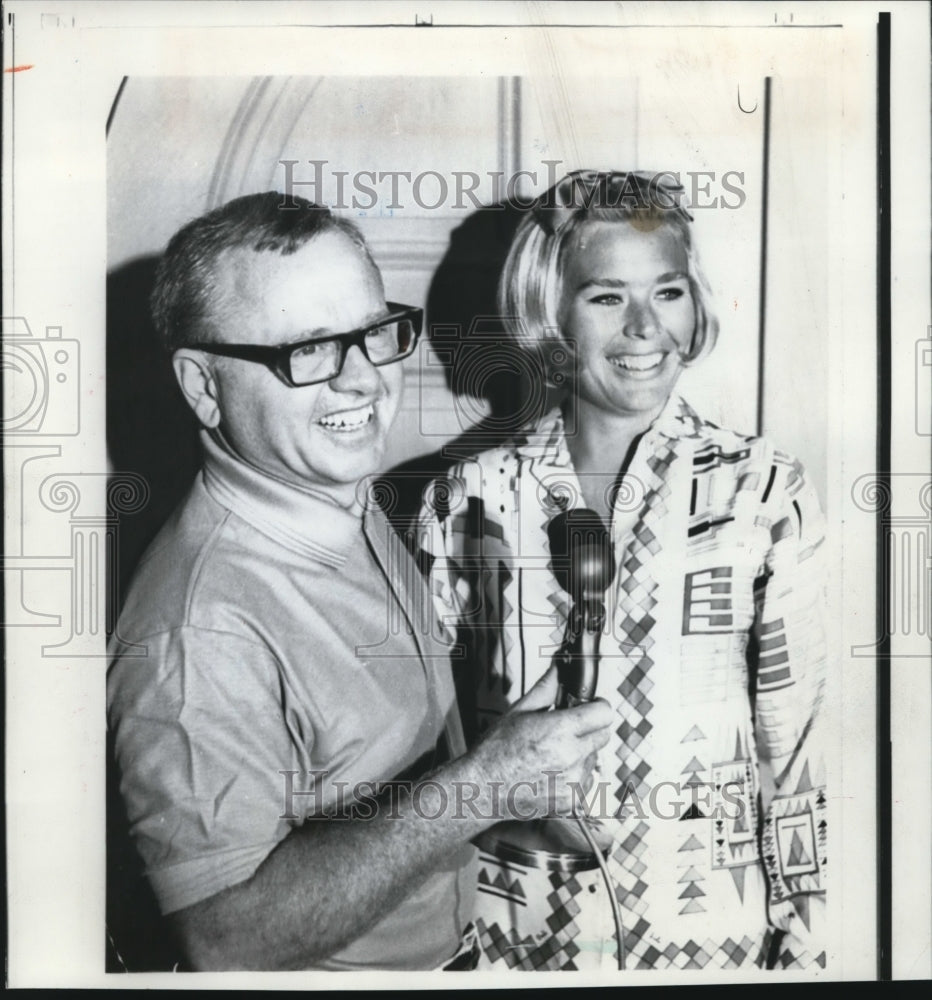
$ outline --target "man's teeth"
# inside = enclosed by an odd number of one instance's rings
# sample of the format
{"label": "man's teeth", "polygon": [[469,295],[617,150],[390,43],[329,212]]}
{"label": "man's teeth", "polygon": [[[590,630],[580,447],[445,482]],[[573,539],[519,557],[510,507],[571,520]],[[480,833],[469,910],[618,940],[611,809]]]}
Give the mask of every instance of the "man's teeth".
{"label": "man's teeth", "polygon": [[358,429],[370,422],[374,415],[374,409],[371,404],[364,407],[332,413],[319,418],[318,423],[328,429],[346,431]]}
{"label": "man's teeth", "polygon": [[613,365],[629,370],[638,371],[647,371],[660,365],[664,358],[664,354],[660,352],[639,356],[631,355],[616,356],[609,359]]}

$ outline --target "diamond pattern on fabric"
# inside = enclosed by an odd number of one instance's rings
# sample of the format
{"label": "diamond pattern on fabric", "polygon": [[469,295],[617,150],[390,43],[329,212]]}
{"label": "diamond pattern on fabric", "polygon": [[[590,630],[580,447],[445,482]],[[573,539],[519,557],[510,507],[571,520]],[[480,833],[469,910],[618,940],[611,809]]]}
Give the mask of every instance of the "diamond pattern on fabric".
{"label": "diamond pattern on fabric", "polygon": [[497,922],[489,926],[480,918],[477,923],[481,944],[486,957],[493,966],[503,962],[510,969],[550,971],[554,970],[577,971],[574,960],[580,950],[574,939],[579,935],[579,927],[574,919],[581,910],[575,899],[582,888],[575,877],[553,872],[549,877],[553,890],[546,899],[552,911],[546,922],[549,933],[537,939],[528,935],[521,939],[514,931],[504,932]]}
{"label": "diamond pattern on fabric", "polygon": [[646,923],[642,920],[637,928],[625,935],[629,969],[665,969],[672,968],[680,970],[711,968],[728,969],[747,967],[749,960],[759,968],[764,968],[770,944],[770,935],[755,941],[745,935],[738,943],[729,937],[720,945],[709,939],[700,942],[690,938],[681,946],[671,942],[662,951],[644,940],[645,929],[639,925]]}
{"label": "diamond pattern on fabric", "polygon": [[652,704],[644,696],[652,686],[648,674],[654,663],[649,654],[654,642],[651,632],[657,622],[651,613],[657,602],[657,585],[650,575],[650,561],[661,549],[654,527],[665,515],[670,491],[663,478],[675,456],[674,449],[663,439],[659,439],[656,452],[647,459],[652,480],[647,485],[644,504],[623,562],[618,595],[622,628],[631,647],[629,653],[630,666],[618,689],[621,699],[618,709],[622,721],[617,730],[620,740],[617,748],[620,760],[616,775],[618,782],[615,793],[620,802],[630,783],[640,799],[648,793],[647,778],[651,769],[638,753],[639,745],[649,736],[652,726],[647,716]]}

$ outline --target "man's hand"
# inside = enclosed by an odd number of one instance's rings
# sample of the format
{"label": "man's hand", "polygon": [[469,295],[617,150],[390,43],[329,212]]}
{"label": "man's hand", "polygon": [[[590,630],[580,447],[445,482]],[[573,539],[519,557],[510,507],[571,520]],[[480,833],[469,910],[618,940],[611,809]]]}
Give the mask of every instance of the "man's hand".
{"label": "man's hand", "polygon": [[600,699],[571,708],[551,711],[558,689],[556,669],[551,667],[532,689],[488,731],[480,742],[461,762],[466,766],[467,779],[478,784],[482,799],[496,787],[495,802],[508,811],[497,817],[528,819],[555,813],[568,814],[577,803],[579,789],[588,789],[598,750],[608,742],[614,715],[607,702]]}

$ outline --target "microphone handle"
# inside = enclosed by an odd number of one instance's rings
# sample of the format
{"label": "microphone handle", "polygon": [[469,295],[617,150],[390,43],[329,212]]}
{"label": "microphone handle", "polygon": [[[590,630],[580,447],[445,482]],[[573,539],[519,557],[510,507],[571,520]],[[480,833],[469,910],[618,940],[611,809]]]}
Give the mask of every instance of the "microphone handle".
{"label": "microphone handle", "polygon": [[582,612],[575,604],[571,611],[564,640],[557,655],[557,667],[560,686],[557,703],[558,708],[571,707],[594,699],[598,680],[599,644],[604,617],[604,608],[601,602],[584,601]]}

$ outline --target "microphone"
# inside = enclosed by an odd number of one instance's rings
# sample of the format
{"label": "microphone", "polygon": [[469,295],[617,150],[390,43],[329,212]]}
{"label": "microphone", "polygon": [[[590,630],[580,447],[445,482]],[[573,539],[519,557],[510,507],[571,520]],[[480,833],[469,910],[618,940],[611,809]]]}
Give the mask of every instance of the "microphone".
{"label": "microphone", "polygon": [[[598,648],[605,617],[604,593],[615,577],[615,562],[611,538],[600,515],[591,509],[563,511],[550,521],[547,528],[554,574],[560,585],[573,599],[562,643],[555,657],[558,671],[559,690],[555,704],[556,709],[568,708],[594,699],[598,677]],[[480,848],[504,860],[530,867],[562,872],[586,871],[602,866],[600,848],[584,824],[598,822],[574,816],[550,816],[533,820],[518,820],[499,823],[480,834],[475,841]],[[576,824],[583,827],[581,835]]]}
{"label": "microphone", "polygon": [[612,540],[600,515],[591,509],[583,508],[561,512],[550,521],[547,528],[554,573],[559,584],[571,597],[572,601],[563,641],[556,657],[560,689],[556,703],[559,708],[570,707],[594,699],[598,680],[598,648],[605,617],[603,595],[615,577],[615,561]]}

